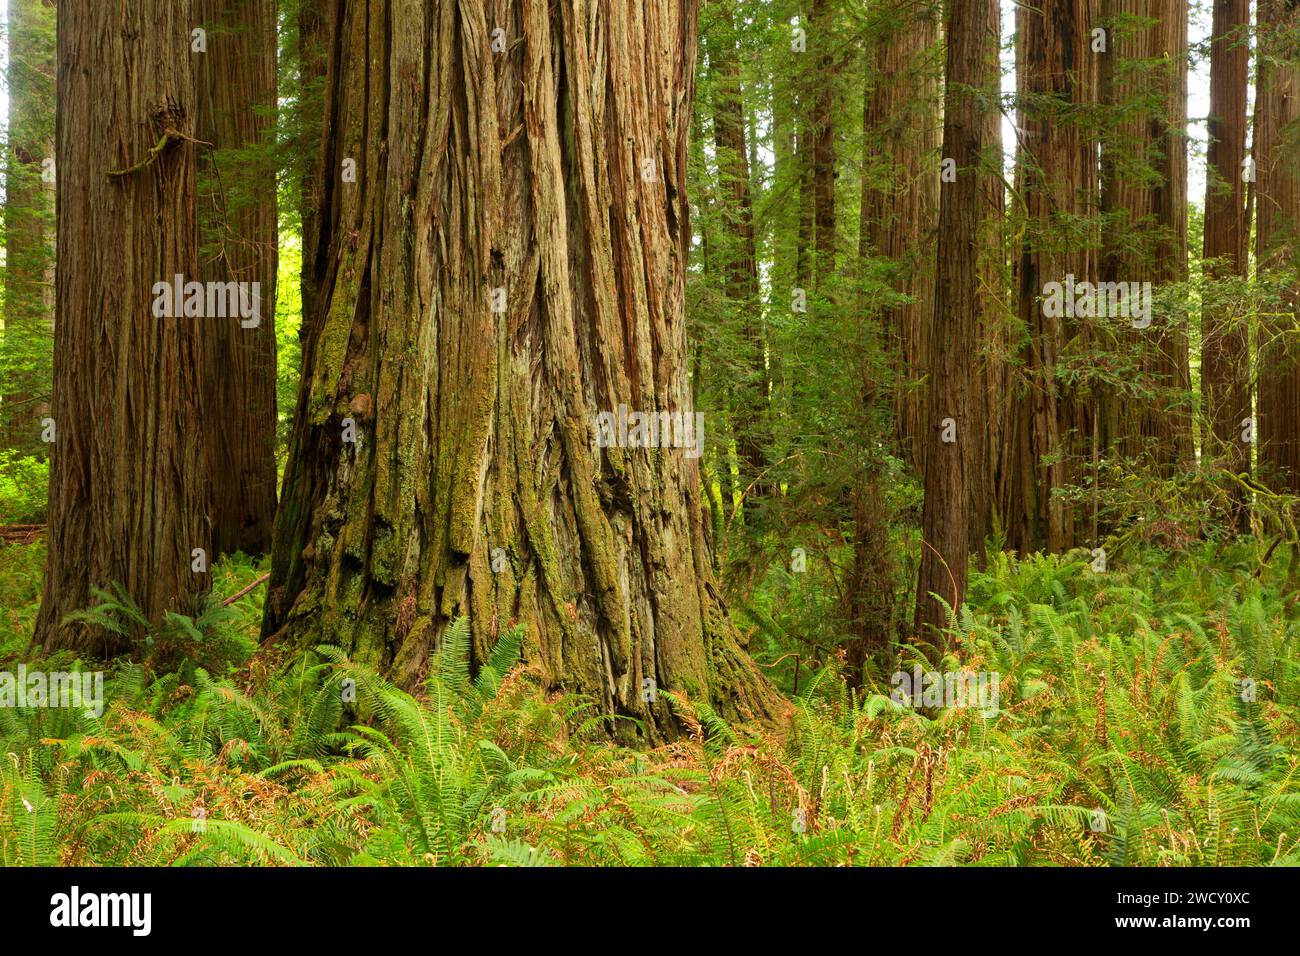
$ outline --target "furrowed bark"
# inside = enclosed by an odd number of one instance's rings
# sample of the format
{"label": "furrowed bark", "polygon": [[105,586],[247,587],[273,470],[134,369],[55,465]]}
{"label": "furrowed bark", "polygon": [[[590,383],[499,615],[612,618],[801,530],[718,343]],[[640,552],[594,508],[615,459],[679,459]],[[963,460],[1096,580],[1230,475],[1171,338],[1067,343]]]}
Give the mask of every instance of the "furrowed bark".
{"label": "furrowed bark", "polygon": [[240,551],[257,556],[270,550],[276,505],[276,372],[275,295],[278,253],[277,240],[276,173],[273,156],[255,149],[266,143],[276,107],[276,20],[274,0],[195,0],[196,16],[207,33],[207,53],[193,54],[197,99],[197,138],[207,144],[200,156],[200,282],[259,283],[257,326],[242,327],[253,319],[207,317],[204,332],[209,341],[202,388],[212,413],[205,417],[205,436],[213,475],[212,546],[216,555]]}
{"label": "furrowed bark", "polygon": [[[716,586],[705,545],[698,461],[677,448],[597,447],[594,415],[619,409],[693,413],[687,370],[683,294],[689,231],[684,183],[694,70],[696,2],[598,3],[587,0],[398,4],[389,9],[343,0],[326,87],[327,113],[334,118],[323,168],[333,177],[342,158],[356,159],[357,183],[333,182],[320,214],[329,250],[319,282],[319,327],[305,353],[303,392],[282,498],[264,632],[300,644],[335,642],[408,687],[418,682],[449,621],[470,615],[475,661],[482,661],[502,629],[521,621],[527,628],[526,655],[549,686],[590,694],[604,713],[639,717],[650,740],[670,737],[680,729],[665,698],[643,701],[642,682],[709,700],[733,719],[776,719],[783,706],[741,649]],[[359,427],[355,445],[340,440],[345,418]],[[497,289],[504,290],[504,312],[493,311]]]}
{"label": "furrowed bark", "polygon": [[[1245,158],[1247,90],[1249,55],[1247,36],[1250,0],[1215,0],[1212,29],[1208,165],[1203,248],[1205,259],[1214,261],[1209,275],[1222,279],[1246,274],[1249,226],[1242,170]],[[1251,416],[1248,328],[1243,315],[1233,313],[1227,305],[1206,304],[1202,316],[1201,391],[1209,433],[1205,438],[1203,454],[1235,475],[1250,474],[1250,448],[1241,435]],[[1235,487],[1229,490],[1228,520],[1239,529],[1246,527],[1247,513],[1244,493]]]}
{"label": "furrowed bark", "polygon": [[192,549],[212,550],[208,522],[211,473],[204,452],[201,392],[208,331],[202,320],[153,316],[153,283],[197,272],[195,100],[189,35],[196,22],[189,0],[138,0],[132,3],[66,3],[59,6],[57,151],[59,260],[57,273],[53,416],[57,425],[50,484],[48,558],[35,639],[47,649],[71,648],[88,655],[107,656],[132,650],[135,634],[122,637],[63,621],[65,614],[90,604],[90,586],[122,585],[152,621],[168,610],[192,614],[196,595],[209,587],[209,575],[192,571]]}
{"label": "furrowed bark", "polygon": [[1097,102],[1098,55],[1092,51],[1092,30],[1099,17],[1099,0],[1045,0],[1039,5],[1017,7],[1018,127],[1017,188],[1027,207],[1015,266],[1019,316],[1026,332],[1021,347],[1022,371],[1013,386],[1018,394],[1009,420],[1006,512],[1008,546],[1022,553],[1043,549],[1058,553],[1076,545],[1082,532],[1080,509],[1052,493],[1080,481],[1093,428],[1093,412],[1079,386],[1059,378],[1062,364],[1079,365],[1078,350],[1089,347],[1091,333],[1077,318],[1048,316],[1042,306],[1047,282],[1096,282],[1099,275],[1095,216],[1099,207],[1095,135],[1088,124],[1088,109]]}
{"label": "furrowed bark", "polygon": [[986,0],[948,0],[945,29],[947,44],[942,155],[955,161],[956,179],[941,185],[935,299],[933,317],[924,504],[922,520],[922,545],[914,630],[926,639],[949,626],[947,605],[955,612],[965,598],[970,542],[973,479],[981,443],[976,436],[982,425],[976,417],[974,367],[981,323],[980,268],[984,237],[982,220],[987,208],[981,164],[988,160],[987,98],[997,89],[997,71],[989,48],[998,41],[994,6]]}
{"label": "furrowed bark", "polygon": [[1262,0],[1259,7],[1259,58],[1255,133],[1253,149],[1257,173],[1256,263],[1259,274],[1280,274],[1288,279],[1281,301],[1261,317],[1259,356],[1259,461],[1261,477],[1276,489],[1300,494],[1300,274],[1300,146],[1300,6],[1280,0]]}

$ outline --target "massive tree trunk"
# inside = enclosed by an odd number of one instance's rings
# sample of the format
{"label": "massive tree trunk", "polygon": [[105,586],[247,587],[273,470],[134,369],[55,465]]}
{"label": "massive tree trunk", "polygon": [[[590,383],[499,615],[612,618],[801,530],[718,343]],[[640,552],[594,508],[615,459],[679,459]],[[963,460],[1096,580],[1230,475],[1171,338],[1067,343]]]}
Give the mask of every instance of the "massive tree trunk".
{"label": "massive tree trunk", "polygon": [[212,547],[217,555],[239,551],[257,555],[270,550],[276,503],[276,391],[275,288],[278,256],[275,159],[267,150],[259,150],[273,124],[276,101],[276,17],[274,0],[195,0],[196,16],[208,35],[206,52],[193,54],[197,97],[197,138],[207,144],[200,157],[200,282],[258,283],[259,295],[257,325],[244,328],[246,322],[209,320],[204,330],[209,340],[202,388],[212,413],[204,417],[209,458],[213,473]]}
{"label": "massive tree trunk", "polygon": [[1261,477],[1276,489],[1300,494],[1300,281],[1296,281],[1300,263],[1300,5],[1284,0],[1262,0],[1259,9],[1259,59],[1254,146],[1257,174],[1256,262],[1260,274],[1279,272],[1290,278],[1281,301],[1267,310],[1261,321],[1259,360],[1259,461]]}
{"label": "massive tree trunk", "polygon": [[933,318],[923,520],[915,628],[925,638],[949,625],[945,602],[956,611],[965,597],[970,541],[972,493],[980,446],[974,370],[982,314],[980,283],[981,252],[985,243],[981,222],[987,210],[982,163],[987,160],[990,128],[983,99],[996,93],[998,72],[990,48],[997,40],[995,7],[986,0],[949,0],[946,15],[947,48],[942,153],[955,162],[956,180],[941,185],[935,299]]}
{"label": "massive tree trunk", "polygon": [[[1212,31],[1208,165],[1203,248],[1205,258],[1214,261],[1210,274],[1216,279],[1245,275],[1249,227],[1243,169],[1246,153],[1249,0],[1215,0]],[[1248,329],[1244,314],[1236,313],[1225,303],[1207,303],[1202,313],[1201,391],[1209,428],[1202,452],[1236,475],[1248,474],[1250,467],[1250,448],[1241,435],[1251,414]],[[1244,529],[1246,514],[1244,491],[1232,490],[1229,521]]]}
{"label": "massive tree trunk", "polygon": [[0,369],[4,374],[0,413],[0,435],[8,446],[30,455],[42,452],[40,412],[50,396],[51,351],[54,309],[55,210],[53,168],[55,92],[55,10],[46,0],[10,0],[8,7],[8,40],[9,150],[6,156],[4,213],[5,237],[4,354]]}
{"label": "massive tree trunk", "polygon": [[57,429],[50,486],[48,556],[36,638],[48,649],[71,647],[83,653],[104,655],[131,650],[132,639],[62,622],[65,614],[90,603],[89,587],[120,583],[152,620],[168,609],[191,613],[195,594],[206,588],[209,575],[194,571],[193,549],[210,550],[208,490],[213,479],[203,452],[202,375],[210,327],[208,319],[157,317],[154,308],[153,284],[197,271],[195,103],[190,35],[196,21],[188,0],[137,0],[131,3],[64,3],[59,6],[57,156],[59,176],[57,302],[53,406]]}
{"label": "massive tree trunk", "polygon": [[[1187,280],[1187,160],[1186,137],[1187,61],[1187,9],[1182,0],[1106,0],[1110,50],[1102,60],[1105,101],[1117,111],[1117,124],[1103,143],[1103,208],[1109,214],[1101,277],[1108,282],[1150,282],[1156,288]],[[1191,416],[1187,404],[1190,376],[1185,311],[1170,307],[1153,309],[1149,328],[1127,328],[1116,322],[1114,377],[1132,386],[1128,391],[1116,385],[1102,401],[1101,448],[1150,464],[1165,473],[1192,458]]]}
{"label": "massive tree trunk", "polygon": [[1017,265],[1018,311],[1027,335],[1021,350],[1023,372],[1009,425],[1007,477],[1010,483],[1006,517],[1008,546],[1023,553],[1041,549],[1058,552],[1076,545],[1082,530],[1078,508],[1052,492],[1080,482],[1081,464],[1088,455],[1093,419],[1079,378],[1085,373],[1092,331],[1075,317],[1046,315],[1044,297],[1046,283],[1097,282],[1096,213],[1099,205],[1096,138],[1087,113],[1097,100],[1098,55],[1092,51],[1092,30],[1098,19],[1099,0],[1044,0],[1040,4],[1017,7],[1017,79],[1020,98],[1017,188],[1026,205]]}
{"label": "massive tree trunk", "polygon": [[264,631],[299,644],[335,642],[409,687],[418,680],[449,621],[469,614],[474,660],[482,660],[500,631],[518,620],[527,628],[526,654],[550,685],[589,694],[605,713],[637,715],[653,740],[679,729],[661,690],[698,695],[734,718],[776,718],[782,705],[741,649],[716,587],[705,546],[698,461],[681,448],[636,448],[596,427],[596,415],[616,411],[693,413],[687,370],[683,294],[689,235],[684,187],[694,70],[696,2],[529,1],[380,5],[344,0],[327,82],[326,113],[333,117],[324,169],[355,158],[357,183],[336,182],[324,197],[329,251],[319,283],[320,325],[305,342],[303,395],[283,490]]}
{"label": "massive tree trunk", "polygon": [[729,304],[738,314],[740,338],[744,353],[738,357],[738,366],[747,374],[739,382],[733,426],[741,473],[740,487],[756,497],[764,497],[770,487],[764,477],[766,466],[768,384],[761,314],[748,154],[734,19],[731,8],[735,0],[711,0],[715,32],[708,45],[713,87],[712,115],[719,183],[718,192],[724,230],[720,238],[723,284]]}

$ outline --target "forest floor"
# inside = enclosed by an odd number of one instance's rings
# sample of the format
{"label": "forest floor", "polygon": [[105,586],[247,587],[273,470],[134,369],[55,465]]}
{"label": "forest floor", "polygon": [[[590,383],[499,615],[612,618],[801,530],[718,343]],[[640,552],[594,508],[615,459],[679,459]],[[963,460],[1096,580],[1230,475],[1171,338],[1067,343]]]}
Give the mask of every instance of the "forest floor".
{"label": "forest floor", "polygon": [[[453,628],[419,700],[406,696],[328,647],[287,661],[257,648],[263,587],[193,619],[177,618],[155,631],[143,662],[118,661],[107,672],[101,716],[66,707],[0,706],[0,865],[148,865],[242,863],[301,865],[908,865],[1300,865],[1300,712],[1297,708],[1300,615],[1283,592],[1284,566],[1263,566],[1257,541],[1221,546],[1202,544],[1176,555],[1147,549],[1094,575],[1084,554],[1023,560],[994,556],[987,571],[974,576],[957,646],[942,660],[926,663],[905,647],[855,696],[847,691],[834,662],[802,677],[794,703],[794,726],[780,736],[728,726],[699,702],[673,701],[692,733],[670,746],[641,751],[608,744],[590,701],[543,691],[510,645],[471,681],[465,661],[464,628]],[[79,669],[67,654],[36,664],[27,648],[39,596],[43,543],[0,544],[0,672]],[[892,698],[892,673],[918,667],[996,676],[997,706],[912,707]],[[215,594],[229,597],[254,582],[264,569],[237,559],[215,569]],[[349,692],[370,705],[362,722],[341,719]],[[189,662],[168,674],[158,664],[164,653]]]}

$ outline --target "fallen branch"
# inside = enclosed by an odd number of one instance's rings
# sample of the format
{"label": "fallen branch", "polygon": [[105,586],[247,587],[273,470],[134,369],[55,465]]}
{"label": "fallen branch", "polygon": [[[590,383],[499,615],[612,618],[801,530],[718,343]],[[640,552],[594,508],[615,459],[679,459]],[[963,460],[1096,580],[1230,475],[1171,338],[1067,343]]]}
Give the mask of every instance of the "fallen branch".
{"label": "fallen branch", "polygon": [[255,580],[237,593],[226,599],[222,603],[223,607],[229,606],[242,597],[248,594],[258,586],[269,579],[270,573],[268,572]]}

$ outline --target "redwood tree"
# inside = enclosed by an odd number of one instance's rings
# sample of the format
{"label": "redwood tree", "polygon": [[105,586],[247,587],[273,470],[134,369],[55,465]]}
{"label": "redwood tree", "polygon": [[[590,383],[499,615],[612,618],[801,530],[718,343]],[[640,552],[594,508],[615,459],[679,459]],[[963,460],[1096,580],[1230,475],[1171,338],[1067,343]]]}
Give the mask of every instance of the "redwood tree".
{"label": "redwood tree", "polygon": [[[1188,23],[1187,6],[1180,0],[1105,0],[1110,27],[1108,52],[1102,59],[1103,97],[1116,112],[1116,127],[1101,145],[1104,177],[1102,204],[1108,214],[1105,250],[1101,264],[1103,281],[1152,283],[1155,288],[1187,280],[1187,157],[1186,134]],[[1192,457],[1191,417],[1187,405],[1190,375],[1185,312],[1173,307],[1156,307],[1147,329],[1126,328],[1118,322],[1111,345],[1114,377],[1133,389],[1108,388],[1112,400],[1103,402],[1100,447],[1151,463],[1166,472]]]}
{"label": "redwood tree", "polygon": [[191,277],[197,271],[195,101],[190,34],[196,22],[190,0],[134,0],[130,3],[63,3],[58,10],[59,103],[57,116],[58,236],[53,416],[57,430],[50,481],[48,556],[36,639],[48,649],[71,647],[85,653],[110,654],[131,649],[131,638],[63,622],[65,614],[90,604],[90,588],[121,584],[151,620],[170,610],[193,612],[194,596],[208,585],[208,575],[194,572],[194,549],[210,552],[209,491],[212,478],[203,452],[201,392],[207,320],[154,317],[152,286],[178,273]]}
{"label": "redwood tree", "polygon": [[213,475],[212,545],[217,554],[239,551],[258,555],[270,549],[276,502],[276,378],[275,287],[278,255],[275,156],[265,148],[276,105],[276,16],[274,0],[195,0],[196,16],[207,33],[206,52],[193,54],[197,99],[197,137],[206,144],[201,155],[199,209],[201,234],[200,281],[259,283],[258,324],[247,328],[239,321],[209,319],[204,331],[208,338],[203,388],[211,413],[205,416],[206,438]]}
{"label": "redwood tree", "polygon": [[995,7],[986,0],[949,0],[945,17],[947,43],[942,154],[955,164],[956,178],[941,184],[935,302],[932,322],[929,402],[921,558],[915,620],[917,632],[946,628],[949,622],[944,602],[956,611],[965,597],[970,540],[973,484],[981,445],[976,433],[984,426],[976,412],[974,362],[981,323],[980,271],[984,236],[982,221],[987,209],[982,163],[987,162],[991,128],[985,114],[998,83],[996,62],[989,52],[997,37]]}
{"label": "redwood tree", "polygon": [[474,659],[481,661],[502,629],[518,621],[527,628],[526,654],[548,685],[587,693],[606,713],[637,714],[652,739],[672,735],[678,726],[661,689],[699,695],[736,718],[775,718],[781,705],[740,646],[714,581],[704,541],[698,461],[679,448],[597,447],[594,415],[617,410],[693,413],[687,373],[683,293],[689,229],[684,187],[696,44],[697,0],[453,2],[383,5],[343,0],[330,54],[325,111],[331,120],[322,169],[338,177],[345,160],[355,160],[356,183],[339,179],[323,194],[319,321],[304,341],[303,395],[282,494],[264,631],[296,643],[334,642],[408,686],[418,681],[450,620],[469,615]]}
{"label": "redwood tree", "polygon": [[[1212,28],[1208,164],[1203,247],[1205,259],[1213,261],[1209,272],[1215,279],[1245,275],[1249,229],[1243,168],[1246,156],[1249,0],[1215,0]],[[1241,435],[1251,412],[1248,329],[1243,317],[1224,302],[1206,302],[1202,316],[1201,389],[1209,430],[1204,443],[1205,453],[1235,475],[1247,474],[1250,469],[1250,448]],[[1245,525],[1244,491],[1233,489],[1230,519],[1240,527]]]}
{"label": "redwood tree", "polygon": [[864,106],[859,255],[884,260],[895,290],[908,300],[883,310],[881,318],[896,383],[893,406],[902,458],[919,471],[923,463],[926,404],[922,383],[928,367],[928,341],[934,302],[934,246],[938,214],[940,125],[938,121],[942,51],[938,50],[939,12],[903,2],[879,7],[880,21],[867,53],[867,79]]}
{"label": "redwood tree", "polygon": [[1003,504],[1009,546],[1023,553],[1035,550],[1064,551],[1080,541],[1079,509],[1054,492],[1079,482],[1094,422],[1080,379],[1089,366],[1090,329],[1072,317],[1046,315],[1043,298],[1046,284],[1098,280],[1096,217],[1099,208],[1096,133],[1088,121],[1089,110],[1097,104],[1099,63],[1093,33],[1099,20],[1099,0],[1045,0],[1017,8],[1017,52],[1018,118],[1017,191],[1023,203],[1015,265],[1019,316],[1024,330],[1021,348],[1022,367],[1006,435]]}
{"label": "redwood tree", "polygon": [[1254,150],[1257,172],[1256,203],[1256,259],[1259,272],[1280,272],[1286,287],[1280,302],[1266,311],[1261,323],[1259,356],[1259,460],[1262,477],[1280,489],[1300,494],[1300,280],[1300,154],[1300,6],[1280,0],[1261,0],[1258,15],[1260,38]]}

